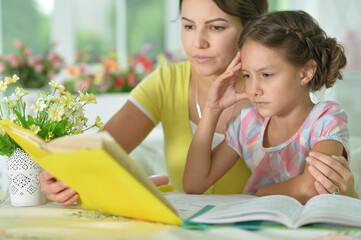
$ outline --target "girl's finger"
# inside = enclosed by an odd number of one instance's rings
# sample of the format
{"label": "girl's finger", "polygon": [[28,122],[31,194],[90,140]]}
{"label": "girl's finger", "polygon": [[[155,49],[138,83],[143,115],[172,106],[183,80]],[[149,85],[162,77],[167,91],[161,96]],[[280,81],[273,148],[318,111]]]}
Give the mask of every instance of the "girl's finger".
{"label": "girl's finger", "polygon": [[236,55],[232,61],[228,66],[226,70],[227,72],[231,70],[239,63],[240,63],[240,58],[241,60],[240,55],[241,57],[240,52],[239,50]]}

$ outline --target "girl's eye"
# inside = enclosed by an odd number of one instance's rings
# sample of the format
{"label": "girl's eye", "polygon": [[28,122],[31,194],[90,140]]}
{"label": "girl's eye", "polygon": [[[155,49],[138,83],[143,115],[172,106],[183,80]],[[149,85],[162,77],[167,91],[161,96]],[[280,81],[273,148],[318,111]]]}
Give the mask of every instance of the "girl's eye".
{"label": "girl's eye", "polygon": [[245,74],[242,76],[246,79],[250,78],[252,76],[249,74]]}
{"label": "girl's eye", "polygon": [[211,26],[211,29],[217,31],[221,31],[225,29],[225,27],[219,26]]}
{"label": "girl's eye", "polygon": [[191,25],[184,25],[184,27],[186,30],[190,30],[195,28],[195,26]]}

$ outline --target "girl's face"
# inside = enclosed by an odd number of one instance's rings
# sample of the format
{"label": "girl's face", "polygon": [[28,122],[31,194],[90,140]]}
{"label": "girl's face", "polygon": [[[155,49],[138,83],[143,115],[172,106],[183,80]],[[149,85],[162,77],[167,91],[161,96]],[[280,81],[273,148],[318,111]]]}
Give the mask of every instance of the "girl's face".
{"label": "girl's face", "polygon": [[199,74],[205,76],[219,75],[224,72],[226,68],[236,54],[239,49],[238,42],[242,29],[241,22],[238,17],[232,16],[225,13],[211,0],[184,0],[182,4],[181,20],[182,22],[182,40],[185,52],[188,58],[192,64],[192,68]]}
{"label": "girl's face", "polygon": [[286,60],[284,56],[280,53],[279,49],[270,48],[251,40],[244,42],[241,50],[242,72],[243,72],[246,86],[246,92],[250,100],[262,116],[277,116],[281,117],[286,116],[299,106],[308,96],[308,88],[301,85],[302,73],[303,75],[302,68],[295,66]]}

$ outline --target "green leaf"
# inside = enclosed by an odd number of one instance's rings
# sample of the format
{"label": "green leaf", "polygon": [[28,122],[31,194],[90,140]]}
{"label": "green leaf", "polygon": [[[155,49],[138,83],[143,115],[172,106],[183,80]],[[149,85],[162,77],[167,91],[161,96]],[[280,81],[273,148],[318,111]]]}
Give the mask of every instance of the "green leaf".
{"label": "green leaf", "polygon": [[25,118],[25,117],[22,116],[21,113],[16,110],[14,110],[15,114],[17,115],[18,119],[23,127],[29,129],[29,127]]}

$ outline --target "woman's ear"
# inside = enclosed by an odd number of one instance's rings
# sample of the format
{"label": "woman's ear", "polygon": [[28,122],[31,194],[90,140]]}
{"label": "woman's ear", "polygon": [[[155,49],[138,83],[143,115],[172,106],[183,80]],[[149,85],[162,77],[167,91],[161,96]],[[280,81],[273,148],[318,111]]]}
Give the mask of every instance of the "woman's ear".
{"label": "woman's ear", "polygon": [[301,71],[301,77],[300,81],[301,85],[307,85],[312,79],[316,72],[317,68],[317,64],[315,60],[311,59],[312,60],[307,61],[303,67]]}

